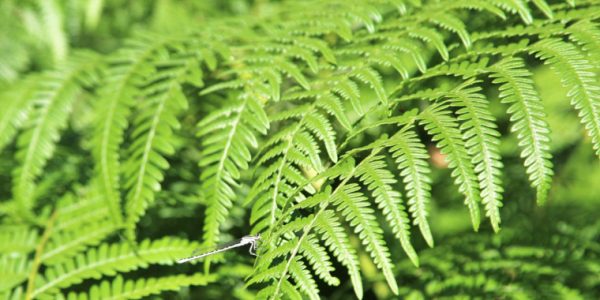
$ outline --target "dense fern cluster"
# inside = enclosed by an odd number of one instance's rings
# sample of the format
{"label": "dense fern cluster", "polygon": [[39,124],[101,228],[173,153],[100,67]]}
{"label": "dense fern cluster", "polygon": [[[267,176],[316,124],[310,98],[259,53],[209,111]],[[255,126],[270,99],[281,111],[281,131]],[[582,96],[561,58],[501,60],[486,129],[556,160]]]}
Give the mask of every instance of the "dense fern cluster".
{"label": "dense fern cluster", "polygon": [[401,291],[402,297],[425,298],[436,298],[457,297],[468,294],[474,297],[522,299],[540,298],[553,299],[588,299],[597,296],[593,291],[600,284],[600,280],[597,275],[600,267],[599,253],[598,224],[593,224],[582,229],[576,229],[564,223],[558,223],[548,236],[531,238],[532,232],[520,232],[508,231],[490,239],[472,235],[449,240],[439,247],[423,251],[420,256],[422,263],[420,269],[415,269],[406,264],[399,266],[401,280],[406,288]]}
{"label": "dense fern cluster", "polygon": [[[555,3],[515,0],[474,0],[432,1],[374,0],[370,1],[292,1],[275,4],[260,16],[216,19],[185,33],[139,33],[107,56],[79,50],[54,69],[21,78],[0,94],[0,158],[10,171],[9,188],[0,201],[0,294],[9,299],[72,299],[135,298],[192,285],[203,285],[217,279],[212,275],[179,275],[134,279],[119,275],[153,265],[169,265],[196,247],[196,243],[183,238],[140,239],[137,227],[163,190],[177,190],[168,178],[191,185],[195,204],[202,204],[202,247],[219,244],[232,222],[251,224],[251,232],[262,234],[262,244],[246,285],[261,298],[319,298],[321,282],[335,286],[346,273],[358,298],[364,295],[361,253],[367,253],[394,295],[407,292],[397,280],[413,268],[393,263],[403,256],[390,250],[393,243],[398,243],[414,266],[425,266],[428,277],[443,260],[444,247],[417,254],[413,226],[428,246],[435,246],[430,223],[433,178],[429,154],[432,143],[444,155],[451,177],[469,212],[474,231],[489,223],[494,231],[500,230],[504,190],[500,132],[497,118],[508,115],[530,183],[541,205],[547,200],[554,172],[550,135],[544,104],[532,79],[532,69],[543,62],[558,74],[573,108],[591,140],[596,155],[600,157],[600,85],[596,74],[600,56],[600,5],[594,1]],[[476,285],[482,273],[527,256],[536,256],[538,249],[512,248],[489,254],[493,263],[472,263],[464,268]],[[67,143],[79,145],[67,160],[57,156],[57,149]],[[248,208],[248,221],[233,220],[232,214],[242,206]],[[438,286],[427,286],[427,295],[437,295]],[[566,286],[553,286],[561,292],[569,292]],[[441,263],[440,272],[454,271]]]}

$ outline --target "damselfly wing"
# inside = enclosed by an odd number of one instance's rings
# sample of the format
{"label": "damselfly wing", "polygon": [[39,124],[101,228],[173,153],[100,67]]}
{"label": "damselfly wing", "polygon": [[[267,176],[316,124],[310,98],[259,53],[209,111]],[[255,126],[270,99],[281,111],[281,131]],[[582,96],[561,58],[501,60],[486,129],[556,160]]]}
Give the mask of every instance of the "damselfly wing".
{"label": "damselfly wing", "polygon": [[249,253],[256,256],[256,251],[258,246],[258,242],[260,239],[260,234],[252,236],[252,235],[242,237],[241,239],[236,240],[209,248],[203,248],[195,250],[189,257],[184,258],[177,260],[177,263],[184,263],[188,262],[205,257],[215,254],[223,252],[236,248],[248,245],[250,244]]}

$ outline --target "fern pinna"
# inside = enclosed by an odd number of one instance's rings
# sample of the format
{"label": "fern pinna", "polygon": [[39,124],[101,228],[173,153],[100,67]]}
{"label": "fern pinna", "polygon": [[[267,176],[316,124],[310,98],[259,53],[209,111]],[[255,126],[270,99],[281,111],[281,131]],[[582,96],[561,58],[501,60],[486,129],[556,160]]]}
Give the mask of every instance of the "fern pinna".
{"label": "fern pinna", "polygon": [[[226,276],[221,265],[204,264],[207,274],[174,274],[173,261],[199,246],[214,246],[239,228],[263,236],[254,268],[244,270],[245,292],[260,298],[320,298],[324,285],[339,286],[348,278],[356,297],[363,298],[373,287],[365,285],[365,269],[372,265],[393,294],[405,294],[402,268],[432,264],[434,250],[424,250],[426,260],[417,252],[421,243],[433,248],[435,234],[431,224],[436,191],[430,156],[433,148],[444,156],[455,190],[461,194],[475,232],[483,228],[500,231],[506,184],[502,145],[505,137],[502,120],[508,119],[524,168],[539,205],[548,201],[554,174],[554,157],[547,109],[533,78],[534,71],[543,63],[556,73],[596,155],[600,156],[600,87],[596,66],[600,61],[599,4],[595,1],[456,0],[450,1],[385,0],[336,1],[286,1],[270,4],[261,16],[240,16],[205,22],[174,34],[137,33],[114,52],[104,55],[78,51],[54,69],[22,78],[0,93],[0,162],[12,169],[7,187],[0,186],[1,207],[0,258],[0,296],[9,299],[40,299],[137,298],[194,285],[206,285]],[[203,208],[192,212],[197,225],[187,238],[161,237],[144,232],[150,223],[170,214],[168,206],[173,203]],[[148,277],[133,270],[168,270],[165,275]],[[60,154],[69,143],[78,145],[63,163]],[[413,266],[396,263],[405,255]],[[168,199],[173,193],[186,201]]]}

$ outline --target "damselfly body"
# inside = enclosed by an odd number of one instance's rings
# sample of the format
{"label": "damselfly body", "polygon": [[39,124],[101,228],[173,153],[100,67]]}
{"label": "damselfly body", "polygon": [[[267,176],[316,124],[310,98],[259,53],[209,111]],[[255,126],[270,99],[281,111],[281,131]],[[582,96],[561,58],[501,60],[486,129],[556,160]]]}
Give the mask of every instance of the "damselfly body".
{"label": "damselfly body", "polygon": [[258,242],[260,239],[260,234],[252,236],[253,235],[245,236],[240,239],[208,249],[204,248],[193,252],[190,257],[184,258],[177,260],[177,263],[184,263],[222,252],[247,245],[250,245],[249,253],[256,256],[256,251],[258,246]]}

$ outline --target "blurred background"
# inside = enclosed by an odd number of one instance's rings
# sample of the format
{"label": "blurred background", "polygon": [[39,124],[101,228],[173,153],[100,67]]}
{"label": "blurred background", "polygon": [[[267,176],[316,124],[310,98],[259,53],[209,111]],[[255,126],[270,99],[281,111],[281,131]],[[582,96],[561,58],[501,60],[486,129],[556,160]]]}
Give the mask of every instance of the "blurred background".
{"label": "blurred background", "polygon": [[[401,295],[409,299],[454,298],[530,298],[532,294],[544,299],[600,298],[600,163],[594,155],[590,141],[570,107],[558,78],[543,65],[535,70],[535,79],[548,113],[552,133],[555,174],[549,199],[545,206],[537,206],[534,191],[530,188],[518,152],[515,134],[503,140],[501,152],[504,164],[505,205],[501,211],[503,227],[499,234],[493,234],[487,223],[477,232],[473,232],[468,214],[454,186],[439,151],[433,146],[429,149],[434,167],[434,177],[431,223],[437,246],[429,250],[418,234],[413,234],[421,261],[419,269],[412,266],[397,243],[392,246]],[[25,75],[51,68],[62,61],[75,49],[85,48],[101,53],[108,53],[119,47],[127,37],[140,30],[159,32],[176,32],[199,26],[208,20],[243,15],[257,15],[268,13],[271,3],[267,0],[198,1],[188,0],[1,0],[0,8],[0,88],[11,85]],[[186,203],[195,203],[194,186],[197,170],[187,162],[198,153],[189,153],[173,159],[171,170],[178,170],[177,177],[190,180],[169,183],[167,179],[154,207],[144,217],[140,225],[141,237],[158,237],[185,233],[190,237],[200,237],[202,207],[185,209]],[[250,257],[233,256],[216,271],[221,275],[220,283],[166,294],[168,298],[251,299],[253,294],[244,289],[243,279],[251,270]],[[77,182],[86,159],[71,147],[58,148],[54,161],[62,160],[63,164],[49,164],[48,171],[62,167],[60,184],[50,178],[41,183],[38,193],[47,195],[60,194],[69,181]],[[365,299],[385,299],[393,296],[365,253],[361,254],[365,280],[372,282],[374,289],[366,291]],[[234,208],[228,226],[231,236],[245,235],[244,208]],[[0,180],[0,198],[10,194],[10,159],[0,159]],[[353,294],[351,285],[345,284],[338,288],[320,286],[324,299],[346,299]],[[510,130],[506,115],[498,113],[500,129],[504,134]],[[163,272],[157,267],[139,272]],[[1,156],[14,157],[10,148]],[[501,112],[499,101],[491,101],[497,108]],[[199,271],[185,265],[190,273]]]}

